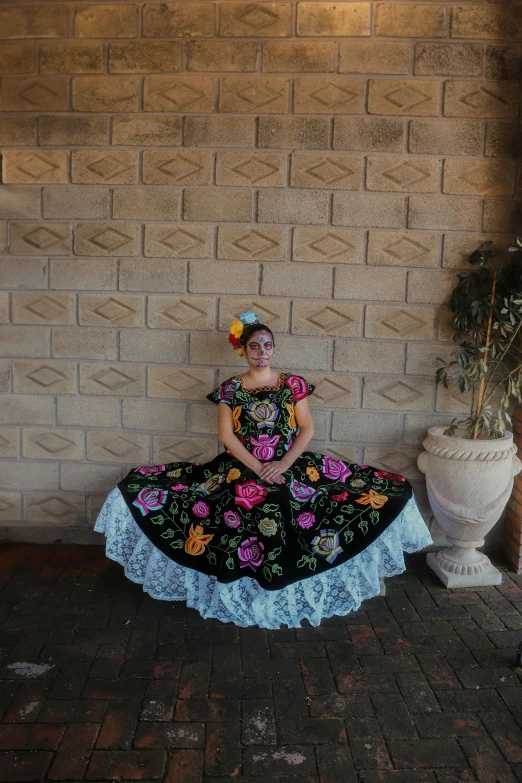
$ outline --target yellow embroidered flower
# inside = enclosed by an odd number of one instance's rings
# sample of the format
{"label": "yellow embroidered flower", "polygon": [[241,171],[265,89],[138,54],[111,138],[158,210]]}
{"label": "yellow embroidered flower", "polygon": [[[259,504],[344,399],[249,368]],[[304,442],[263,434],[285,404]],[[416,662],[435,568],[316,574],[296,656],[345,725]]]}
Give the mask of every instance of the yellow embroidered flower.
{"label": "yellow embroidered flower", "polygon": [[229,483],[241,477],[241,472],[237,468],[233,468],[229,470],[227,477],[227,483]]}
{"label": "yellow embroidered flower", "polygon": [[388,496],[382,495],[378,493],[375,490],[371,489],[366,493],[362,494],[361,497],[356,500],[356,502],[362,505],[370,505],[374,509],[378,509],[382,507],[388,500]]}
{"label": "yellow embroidered flower", "polygon": [[296,426],[295,412],[294,405],[286,403],[286,408],[287,408],[289,415],[289,419],[288,424],[291,429],[295,429],[297,425]]}
{"label": "yellow embroidered flower", "polygon": [[272,536],[276,534],[278,527],[277,523],[273,519],[265,518],[258,523],[258,528],[261,533],[266,536]]}
{"label": "yellow embroidered flower", "polygon": [[239,419],[240,414],[242,409],[242,406],[236,406],[233,410],[232,417],[233,415],[233,431],[236,432],[240,431],[241,427],[241,425]]}
{"label": "yellow embroidered flower", "polygon": [[231,325],[229,330],[232,335],[237,339],[241,337],[243,330],[244,326],[241,320],[234,320]]}
{"label": "yellow embroidered flower", "polygon": [[310,480],[315,482],[319,480],[320,476],[319,472],[317,471],[315,467],[311,466],[307,466],[306,472]]}
{"label": "yellow embroidered flower", "polygon": [[203,553],[207,544],[211,541],[215,534],[204,534],[204,528],[198,524],[194,530],[194,525],[191,525],[189,531],[189,538],[186,540],[184,548],[187,553],[191,555],[198,555]]}
{"label": "yellow embroidered flower", "polygon": [[181,476],[182,470],[183,469],[177,469],[167,473],[167,476],[171,478],[177,478]]}

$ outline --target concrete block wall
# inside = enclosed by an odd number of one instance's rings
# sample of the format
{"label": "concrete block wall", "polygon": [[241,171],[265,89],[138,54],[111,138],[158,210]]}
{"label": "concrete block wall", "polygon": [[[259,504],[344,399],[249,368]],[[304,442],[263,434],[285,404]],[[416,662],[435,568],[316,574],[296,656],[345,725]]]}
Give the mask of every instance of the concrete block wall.
{"label": "concrete block wall", "polygon": [[204,394],[243,365],[227,345],[227,325],[242,310],[252,308],[277,332],[278,367],[300,371],[318,386],[313,402],[319,448],[343,458],[373,463],[421,481],[415,462],[426,427],[466,410],[462,396],[434,387],[435,357],[449,355],[452,345],[444,303],[469,252],[487,237],[505,249],[520,226],[517,167],[522,5],[515,2],[248,2],[242,1],[69,3],[57,1],[0,4],[0,154],[0,521],[13,529],[91,525],[106,492],[135,464],[190,459],[204,461],[217,453],[216,412]]}

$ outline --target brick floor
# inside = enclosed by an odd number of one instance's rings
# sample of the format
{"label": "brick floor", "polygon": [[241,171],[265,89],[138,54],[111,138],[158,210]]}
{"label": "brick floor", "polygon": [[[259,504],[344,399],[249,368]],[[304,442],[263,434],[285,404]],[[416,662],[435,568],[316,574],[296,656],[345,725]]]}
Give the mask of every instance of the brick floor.
{"label": "brick floor", "polygon": [[425,568],[423,555],[409,557],[407,573],[387,581],[387,597],[371,599],[356,613],[323,621],[321,627],[271,631],[206,621],[183,604],[152,601],[124,577],[121,568],[105,559],[102,547],[6,545],[0,550],[0,781],[163,781],[170,783],[223,783],[228,777],[244,783],[509,783],[522,780],[522,672],[516,665],[516,648],[522,639],[522,578],[505,571],[503,586],[448,592]]}

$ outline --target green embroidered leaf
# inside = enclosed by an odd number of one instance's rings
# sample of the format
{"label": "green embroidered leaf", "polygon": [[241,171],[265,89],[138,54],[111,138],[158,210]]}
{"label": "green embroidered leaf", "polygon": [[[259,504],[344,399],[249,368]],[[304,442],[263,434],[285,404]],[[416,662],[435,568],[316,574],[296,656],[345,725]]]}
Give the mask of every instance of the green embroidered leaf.
{"label": "green embroidered leaf", "polygon": [[177,541],[173,541],[170,546],[175,549],[179,549],[183,548],[184,542],[181,540],[175,540]]}
{"label": "green embroidered leaf", "polygon": [[275,504],[271,504],[265,503],[262,508],[265,513],[274,513],[278,511],[278,506]]}
{"label": "green embroidered leaf", "polygon": [[161,533],[161,537],[168,540],[174,537],[175,533],[172,529],[168,529]]}
{"label": "green embroidered leaf", "polygon": [[353,531],[349,530],[346,530],[344,534],[344,538],[346,543],[350,543],[353,539],[354,537],[354,535]]}
{"label": "green embroidered leaf", "polygon": [[208,549],[206,555],[208,560],[213,564],[216,564],[216,557],[215,553],[209,550]]}
{"label": "green embroidered leaf", "polygon": [[310,557],[307,555],[303,555],[296,564],[298,569],[304,566],[309,563]]}
{"label": "green embroidered leaf", "polygon": [[141,487],[141,485],[139,484],[129,484],[126,488],[130,491],[138,491]]}
{"label": "green embroidered leaf", "polygon": [[224,546],[227,543],[228,539],[228,535],[226,534],[222,536],[220,540],[220,544]]}
{"label": "green embroidered leaf", "polygon": [[282,552],[281,547],[277,547],[269,553],[268,558],[268,560],[273,560]]}
{"label": "green embroidered leaf", "polygon": [[281,576],[282,574],[282,569],[279,565],[275,564],[273,564],[272,567],[272,572],[278,574],[276,575]]}
{"label": "green embroidered leaf", "polygon": [[228,569],[233,570],[234,568],[234,561],[232,557],[229,557],[226,561],[226,565]]}
{"label": "green embroidered leaf", "polygon": [[343,524],[344,520],[344,519],[343,515],[337,515],[332,521],[338,524]]}
{"label": "green embroidered leaf", "polygon": [[238,536],[230,540],[229,545],[229,547],[233,547],[233,548],[237,547],[241,538],[241,536]]}
{"label": "green embroidered leaf", "polygon": [[156,515],[158,516],[152,517],[150,518],[152,523],[155,524],[162,524],[166,521],[164,516],[160,515]]}
{"label": "green embroidered leaf", "polygon": [[180,517],[180,521],[184,524],[186,524],[190,521],[189,518],[188,514],[186,512],[182,512]]}
{"label": "green embroidered leaf", "polygon": [[370,513],[370,519],[374,525],[377,523],[380,517],[380,513],[379,512],[375,510]]}
{"label": "green embroidered leaf", "polygon": [[347,505],[343,505],[342,508],[343,511],[348,514],[353,514],[354,510],[354,506],[351,504]]}
{"label": "green embroidered leaf", "polygon": [[263,569],[263,575],[265,576],[266,580],[270,582],[272,579],[272,575],[271,571],[268,566],[264,565],[262,571]]}
{"label": "green embroidered leaf", "polygon": [[368,531],[368,522],[365,520],[361,520],[358,525],[359,529],[361,529],[364,534],[366,535]]}
{"label": "green embroidered leaf", "polygon": [[310,570],[314,571],[316,570],[317,560],[314,556],[310,556],[309,563]]}

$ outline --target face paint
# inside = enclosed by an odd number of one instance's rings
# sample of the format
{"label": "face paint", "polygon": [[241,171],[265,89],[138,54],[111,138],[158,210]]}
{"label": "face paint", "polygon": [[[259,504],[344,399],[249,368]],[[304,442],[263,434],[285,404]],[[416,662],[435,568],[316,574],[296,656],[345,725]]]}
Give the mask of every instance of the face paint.
{"label": "face paint", "polygon": [[261,334],[259,337],[254,337],[248,344],[247,348],[248,356],[255,362],[258,367],[267,367],[274,351],[273,341],[270,336],[265,336]]}

